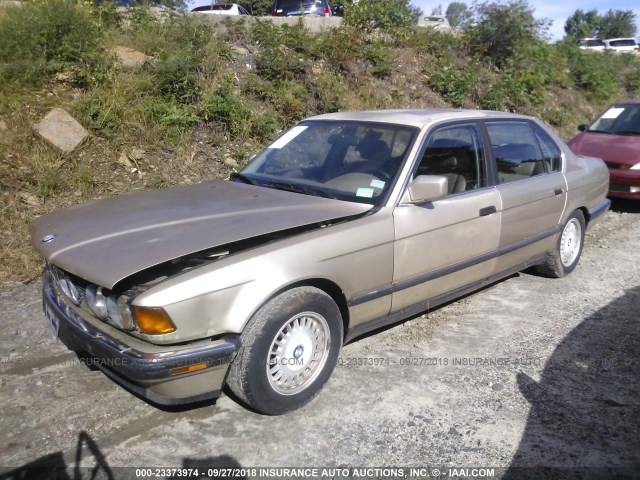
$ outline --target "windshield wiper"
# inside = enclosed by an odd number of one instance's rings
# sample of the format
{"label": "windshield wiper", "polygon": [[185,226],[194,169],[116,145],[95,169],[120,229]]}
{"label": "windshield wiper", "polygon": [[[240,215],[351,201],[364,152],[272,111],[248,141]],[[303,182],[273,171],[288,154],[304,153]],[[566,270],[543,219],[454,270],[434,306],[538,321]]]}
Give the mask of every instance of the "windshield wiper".
{"label": "windshield wiper", "polygon": [[617,131],[619,132],[615,132],[615,134],[620,135],[640,135],[640,131]]}
{"label": "windshield wiper", "polygon": [[261,186],[287,191],[309,195],[316,196],[323,196],[321,197],[336,199],[337,197],[330,193],[323,190],[317,189],[312,188],[295,184],[283,182],[266,182],[261,184]]}
{"label": "windshield wiper", "polygon": [[230,176],[231,179],[237,179],[242,181],[245,183],[252,185],[256,185],[256,182],[252,179],[241,173],[236,172],[232,172]]}
{"label": "windshield wiper", "polygon": [[600,130],[594,130],[590,129],[586,131],[590,133],[598,133],[609,134],[613,134],[613,132],[606,131]]}

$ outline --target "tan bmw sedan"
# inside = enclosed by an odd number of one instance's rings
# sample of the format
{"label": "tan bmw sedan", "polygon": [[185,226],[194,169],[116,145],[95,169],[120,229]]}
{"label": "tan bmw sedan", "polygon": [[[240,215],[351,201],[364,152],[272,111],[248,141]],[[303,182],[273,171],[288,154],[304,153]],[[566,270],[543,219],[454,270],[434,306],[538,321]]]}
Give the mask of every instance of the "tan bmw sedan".
{"label": "tan bmw sedan", "polygon": [[306,119],[279,137],[230,179],[105,199],[50,213],[32,222],[32,244],[47,261],[44,278],[44,312],[53,331],[70,349],[89,353],[106,374],[132,392],[157,404],[180,404],[218,397],[225,383],[248,407],[269,414],[280,414],[304,405],[319,392],[333,371],[342,344],[360,335],[415,315],[532,265],[552,277],[561,277],[576,268],[583,246],[585,229],[607,210],[608,170],[600,159],[575,156],[549,128],[535,118],[496,112],[453,110],[395,110],[333,113]]}

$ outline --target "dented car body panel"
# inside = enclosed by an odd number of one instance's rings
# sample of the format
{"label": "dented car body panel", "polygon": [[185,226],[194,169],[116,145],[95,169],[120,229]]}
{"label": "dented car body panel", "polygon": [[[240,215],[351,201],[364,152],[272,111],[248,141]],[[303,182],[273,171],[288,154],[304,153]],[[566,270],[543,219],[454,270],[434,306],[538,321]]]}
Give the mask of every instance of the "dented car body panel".
{"label": "dented car body panel", "polygon": [[[62,340],[73,350],[87,350],[98,356],[110,355],[91,344],[101,342],[85,332],[95,332],[121,346],[121,356],[134,351],[169,363],[150,379],[140,372],[107,367],[106,372],[133,391],[157,403],[181,403],[218,396],[247,326],[277,295],[306,285],[324,291],[339,308],[345,340],[422,312],[531,265],[542,264],[562,244],[565,226],[579,212],[588,226],[607,210],[608,172],[601,159],[575,156],[550,129],[534,118],[503,113],[451,110],[402,110],[326,114],[302,122],[267,147],[232,181],[221,181],[102,200],[43,216],[32,225],[32,243],[50,265],[45,276],[45,310]],[[145,331],[140,315],[158,311],[169,327],[162,333]],[[199,368],[184,371],[175,364],[176,348],[191,352],[183,356]]]}
{"label": "dented car body panel", "polygon": [[[99,200],[57,211],[33,221],[30,231],[34,248],[49,261],[80,277],[107,288],[113,288],[120,280],[152,266],[186,255],[250,238],[363,213],[371,207],[345,202],[336,202],[323,198],[299,195],[266,188],[256,189],[237,183],[216,180],[207,183],[120,196]],[[41,242],[46,235],[55,235],[55,241]]]}

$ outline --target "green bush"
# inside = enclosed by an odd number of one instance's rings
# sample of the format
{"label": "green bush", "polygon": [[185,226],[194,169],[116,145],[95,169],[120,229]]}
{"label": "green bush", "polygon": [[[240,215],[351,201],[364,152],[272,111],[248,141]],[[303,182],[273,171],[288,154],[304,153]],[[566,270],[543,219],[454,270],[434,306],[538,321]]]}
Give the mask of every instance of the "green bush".
{"label": "green bush", "polygon": [[515,112],[530,102],[530,95],[527,93],[525,84],[513,76],[512,72],[503,71],[496,82],[490,88],[480,95],[479,102],[480,108],[488,110],[505,111]]}
{"label": "green bush", "polygon": [[188,52],[180,52],[178,53],[169,55],[165,58],[155,62],[147,68],[152,69],[154,80],[154,85],[162,95],[174,100],[179,103],[192,103],[197,99],[198,95],[196,80],[196,73],[199,66],[199,61]]}
{"label": "green bush", "polygon": [[252,112],[250,108],[243,102],[240,96],[236,93],[232,79],[226,79],[224,83],[215,91],[204,94],[200,106],[200,115],[205,121],[212,122],[219,122],[225,125],[232,135],[244,138],[250,133]]}
{"label": "green bush", "polygon": [[523,86],[532,103],[536,104],[541,102],[548,87],[552,85],[562,88],[567,88],[571,83],[567,58],[557,46],[538,41],[533,41],[520,50],[509,60],[506,68]]}
{"label": "green bush", "polygon": [[95,61],[97,46],[101,43],[102,33],[90,7],[64,0],[40,0],[42,1],[25,3],[20,7],[7,6],[0,20],[0,81],[19,81],[32,85],[36,85],[43,81],[47,73],[60,70],[65,67]]}
{"label": "green bush", "polygon": [[460,107],[469,106],[471,96],[475,89],[475,81],[477,69],[477,65],[464,65],[458,66],[451,64],[440,63],[433,71],[430,76],[429,83],[433,89],[442,95],[444,99],[448,101],[455,107]]}
{"label": "green bush", "polygon": [[378,31],[389,33],[399,33],[416,25],[420,10],[410,4],[408,0],[370,0],[366,1],[360,1],[346,5],[344,11],[344,22],[346,26],[351,27],[363,33],[368,34]]}
{"label": "green bush", "polygon": [[640,66],[638,66],[632,70],[626,75],[625,82],[625,88],[629,95],[635,97],[640,96]]}
{"label": "green bush", "polygon": [[620,91],[619,73],[624,67],[623,56],[611,54],[607,52],[585,52],[581,51],[577,49],[570,52],[569,61],[569,65],[575,86],[579,89],[584,91],[596,101],[607,101]]}

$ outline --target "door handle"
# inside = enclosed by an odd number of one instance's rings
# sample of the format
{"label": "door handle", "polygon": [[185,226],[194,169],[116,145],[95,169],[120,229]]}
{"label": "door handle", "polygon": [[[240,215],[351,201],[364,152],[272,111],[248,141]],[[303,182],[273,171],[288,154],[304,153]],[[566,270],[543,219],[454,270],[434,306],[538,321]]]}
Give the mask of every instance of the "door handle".
{"label": "door handle", "polygon": [[555,195],[557,196],[562,194],[563,192],[562,188],[556,188],[554,192]]}
{"label": "door handle", "polygon": [[490,207],[485,207],[480,209],[479,212],[479,216],[486,216],[495,213],[497,211],[495,206],[488,206]]}

